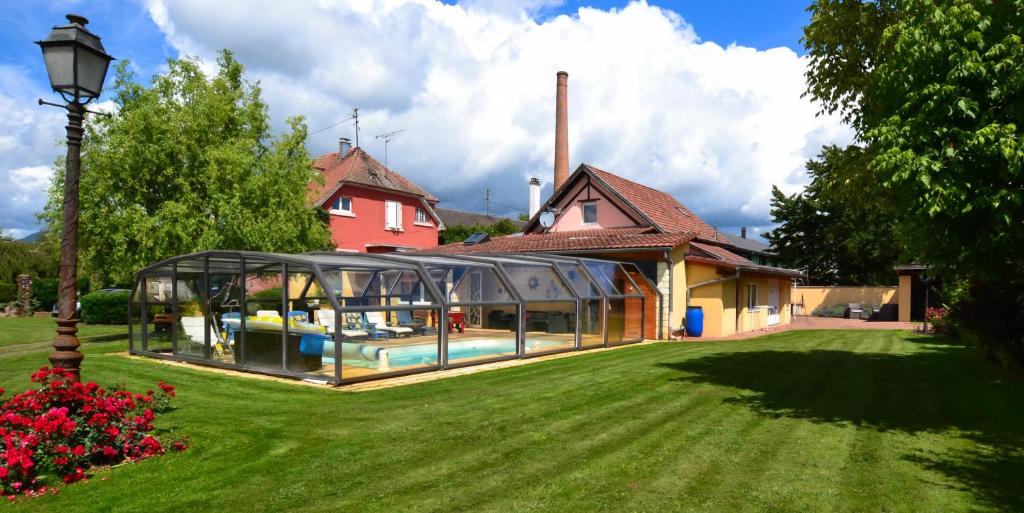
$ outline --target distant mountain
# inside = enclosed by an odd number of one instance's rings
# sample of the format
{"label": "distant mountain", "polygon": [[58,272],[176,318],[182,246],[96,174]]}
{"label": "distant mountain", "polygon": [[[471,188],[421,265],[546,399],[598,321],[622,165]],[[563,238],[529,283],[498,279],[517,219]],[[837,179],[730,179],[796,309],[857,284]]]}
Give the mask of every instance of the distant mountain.
{"label": "distant mountain", "polygon": [[19,242],[32,243],[37,241],[42,235],[42,231],[38,231],[30,234],[22,238],[18,239]]}

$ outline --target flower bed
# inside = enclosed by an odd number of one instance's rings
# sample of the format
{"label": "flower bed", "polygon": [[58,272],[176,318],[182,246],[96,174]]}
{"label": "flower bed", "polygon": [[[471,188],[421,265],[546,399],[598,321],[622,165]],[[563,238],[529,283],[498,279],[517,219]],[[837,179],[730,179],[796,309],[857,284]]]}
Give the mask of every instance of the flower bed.
{"label": "flower bed", "polygon": [[[57,492],[57,483],[67,484],[87,478],[86,471],[91,467],[144,459],[165,452],[165,445],[151,434],[154,429],[153,422],[157,414],[168,410],[175,393],[173,386],[160,382],[157,391],[149,390],[144,395],[121,389],[104,389],[93,383],[72,383],[63,369],[43,367],[30,378],[41,386],[12,397],[0,406],[0,492],[14,501],[19,493],[31,496]],[[172,440],[169,444],[172,449],[185,450],[186,440]]]}

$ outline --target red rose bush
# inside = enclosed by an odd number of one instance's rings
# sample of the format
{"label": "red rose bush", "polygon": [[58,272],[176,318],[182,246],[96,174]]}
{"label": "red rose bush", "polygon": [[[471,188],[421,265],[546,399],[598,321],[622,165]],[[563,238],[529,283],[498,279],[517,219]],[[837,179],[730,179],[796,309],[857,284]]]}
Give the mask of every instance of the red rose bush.
{"label": "red rose bush", "polygon": [[[158,391],[149,390],[144,394],[135,394],[123,389],[106,390],[95,383],[72,383],[64,369],[43,367],[30,378],[41,386],[15,396],[0,405],[0,492],[13,501],[17,494],[35,495],[58,492],[54,485],[61,482],[67,484],[84,479],[90,467],[143,459],[165,453],[165,446],[151,434],[156,415],[169,409],[171,400],[175,395],[174,387],[162,382],[158,383]],[[186,440],[174,440],[168,445],[175,450],[185,450]],[[0,398],[5,393],[0,387]]]}

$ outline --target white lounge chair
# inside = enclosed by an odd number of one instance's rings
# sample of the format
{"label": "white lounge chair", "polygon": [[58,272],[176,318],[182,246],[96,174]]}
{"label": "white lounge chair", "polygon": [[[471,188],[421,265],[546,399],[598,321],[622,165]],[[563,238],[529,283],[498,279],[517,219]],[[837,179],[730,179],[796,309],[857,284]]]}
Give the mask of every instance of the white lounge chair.
{"label": "white lounge chair", "polygon": [[221,341],[219,334],[212,324],[207,325],[205,317],[201,316],[182,316],[180,322],[181,326],[190,343],[201,347],[205,344],[204,337],[204,325],[208,328],[210,333],[209,340],[212,349],[215,348],[217,343]]}
{"label": "white lounge chair", "polygon": [[[324,309],[316,310],[316,319],[321,326],[325,327],[328,333],[334,335],[336,327],[335,322],[335,312],[332,310]],[[350,338],[356,338],[369,336],[366,331],[353,329],[347,329],[343,328],[341,332],[343,336]]]}
{"label": "white lounge chair", "polygon": [[413,333],[413,329],[411,328],[398,326],[389,326],[384,317],[381,311],[365,312],[367,322],[372,325],[378,330],[384,331],[395,335],[396,336],[409,335]]}

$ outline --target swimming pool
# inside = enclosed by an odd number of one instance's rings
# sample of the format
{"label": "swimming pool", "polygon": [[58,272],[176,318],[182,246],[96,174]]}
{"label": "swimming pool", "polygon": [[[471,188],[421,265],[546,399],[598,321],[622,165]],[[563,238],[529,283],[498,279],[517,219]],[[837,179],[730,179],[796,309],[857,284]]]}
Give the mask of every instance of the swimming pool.
{"label": "swimming pool", "polygon": [[[448,346],[448,358],[450,362],[463,359],[490,357],[515,354],[516,350],[515,339],[470,339],[450,342]],[[434,365],[438,364],[437,344],[416,344],[412,345],[391,347],[386,348],[390,368],[420,365]],[[363,367],[376,367],[378,359],[355,359],[343,358],[342,364]],[[533,350],[545,347],[562,345],[562,342],[541,340],[527,340],[527,350]],[[333,344],[325,344],[323,362],[327,364],[333,364]]]}

